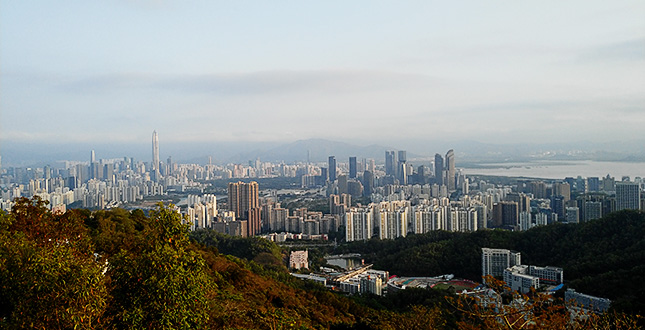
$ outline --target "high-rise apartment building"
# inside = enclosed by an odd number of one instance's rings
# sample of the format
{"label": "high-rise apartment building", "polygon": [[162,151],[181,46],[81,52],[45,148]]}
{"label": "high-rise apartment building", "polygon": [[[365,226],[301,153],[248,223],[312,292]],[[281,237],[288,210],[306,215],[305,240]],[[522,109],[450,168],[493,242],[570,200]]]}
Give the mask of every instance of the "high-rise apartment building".
{"label": "high-rise apartment building", "polygon": [[496,277],[503,276],[504,270],[510,267],[521,264],[521,253],[505,249],[500,249],[482,248],[482,277],[489,275]]}
{"label": "high-rise apartment building", "polygon": [[245,182],[238,182],[236,183],[229,183],[228,188],[228,208],[230,211],[234,211],[237,219],[249,220],[249,211],[253,209],[259,208],[259,188],[257,182],[243,183]]}
{"label": "high-rise apartment building", "polygon": [[640,209],[640,184],[635,182],[616,182],[616,210],[632,209],[636,210]]}
{"label": "high-rise apartment building", "polygon": [[352,241],[367,240],[371,238],[372,234],[373,225],[372,224],[373,218],[373,213],[368,209],[352,209],[344,214],[345,218],[346,230],[346,241]]}
{"label": "high-rise apartment building", "polygon": [[569,223],[579,223],[580,220],[579,209],[578,207],[566,207],[566,222]]}
{"label": "high-rise apartment building", "polygon": [[511,201],[501,201],[493,205],[493,219],[493,225],[498,227],[501,226],[515,226],[519,224],[519,214],[518,203]]}
{"label": "high-rise apartment building", "polygon": [[506,200],[516,202],[518,205],[518,212],[530,212],[531,210],[531,198],[527,195],[523,193],[519,193],[511,192],[513,193],[508,193],[506,196]]}
{"label": "high-rise apartment building", "polygon": [[602,179],[602,184],[601,186],[603,191],[608,192],[616,191],[615,190],[615,179],[608,174],[607,176]]}
{"label": "high-rise apartment building", "polygon": [[552,189],[554,197],[555,196],[562,196],[563,198],[564,203],[565,203],[570,200],[571,192],[571,187],[569,183],[565,182],[557,182],[553,184],[553,189]]}
{"label": "high-rise apartment building", "polygon": [[591,177],[587,178],[588,191],[591,192],[595,192],[600,191],[600,179],[597,177]]}
{"label": "high-rise apartment building", "polygon": [[545,183],[541,181],[531,181],[533,182],[529,182],[528,187],[529,192],[532,193],[534,198],[541,199],[548,198],[547,193],[547,187]]}
{"label": "high-rise apartment building", "polygon": [[587,221],[598,219],[602,217],[602,203],[598,201],[585,201],[584,206],[584,220]]}

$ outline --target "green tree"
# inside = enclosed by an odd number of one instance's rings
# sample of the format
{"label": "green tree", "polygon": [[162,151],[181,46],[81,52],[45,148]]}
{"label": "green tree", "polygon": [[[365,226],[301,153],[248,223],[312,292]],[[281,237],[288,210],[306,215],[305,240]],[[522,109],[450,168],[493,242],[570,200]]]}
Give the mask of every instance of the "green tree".
{"label": "green tree", "polygon": [[188,226],[181,224],[181,216],[170,207],[159,203],[157,209],[151,212],[150,228],[144,231],[145,239],[137,246],[129,250],[122,250],[109,259],[109,274],[111,281],[110,288],[113,296],[108,309],[108,313],[115,328],[140,329],[144,328],[165,329],[190,329],[204,327],[208,320],[209,296],[213,291],[214,285],[206,271],[205,263],[200,254],[191,249],[188,237]]}
{"label": "green tree", "polygon": [[41,329],[76,328],[92,329],[100,324],[107,297],[107,292],[102,272],[103,266],[95,260],[89,239],[81,218],[77,212],[71,211],[61,214],[53,214],[47,209],[45,201],[37,197],[31,200],[24,198],[18,199],[10,214],[0,214],[0,328],[37,328]]}

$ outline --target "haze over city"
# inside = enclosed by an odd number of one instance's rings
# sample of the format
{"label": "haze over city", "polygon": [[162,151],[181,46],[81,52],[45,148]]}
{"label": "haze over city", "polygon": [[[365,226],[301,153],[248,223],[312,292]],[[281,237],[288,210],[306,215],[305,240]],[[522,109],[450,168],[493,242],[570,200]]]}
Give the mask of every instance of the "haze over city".
{"label": "haze over city", "polygon": [[0,329],[502,329],[643,329],[645,325],[645,127],[645,0],[543,2],[539,1],[277,1],[66,0],[62,1],[0,1]]}
{"label": "haze over city", "polygon": [[559,143],[565,141],[613,142],[642,139],[645,74],[645,4],[640,1],[576,1],[547,5],[542,2],[408,2],[242,3],[234,2],[110,1],[104,2],[69,1],[63,2],[3,2],[0,6],[1,139],[5,147],[12,144],[146,144],[153,128],[161,133],[163,143],[267,142],[284,143],[303,139],[320,138],[366,145],[373,143],[405,149],[409,141],[474,141],[497,144],[520,143]]}

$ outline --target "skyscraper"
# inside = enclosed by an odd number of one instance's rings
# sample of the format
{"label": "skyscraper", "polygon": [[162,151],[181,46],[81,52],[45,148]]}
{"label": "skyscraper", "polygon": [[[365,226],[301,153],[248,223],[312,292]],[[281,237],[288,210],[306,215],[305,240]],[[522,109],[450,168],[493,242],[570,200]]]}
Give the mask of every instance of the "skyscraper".
{"label": "skyscraper", "polygon": [[248,220],[248,214],[250,209],[259,208],[259,187],[257,182],[244,183],[240,181],[236,183],[231,182],[228,186],[228,207],[229,211],[234,211],[237,219],[241,219]]}
{"label": "skyscraper", "polygon": [[519,216],[518,207],[518,203],[510,201],[501,201],[493,205],[493,222],[494,226],[514,226],[518,225]]}
{"label": "skyscraper", "polygon": [[616,182],[616,211],[627,209],[640,210],[640,184],[635,182]]}
{"label": "skyscraper", "polygon": [[[557,182],[553,184],[553,195],[559,196],[563,196],[564,200],[565,203],[570,200],[571,192],[571,187],[569,183],[563,182]],[[536,197],[539,198],[541,197]]]}
{"label": "skyscraper", "polygon": [[349,157],[349,178],[356,178],[357,174],[357,161],[356,157]]}
{"label": "skyscraper", "polygon": [[407,185],[407,176],[408,174],[406,160],[407,162],[407,152],[404,150],[399,150],[398,153],[397,173],[397,177],[399,180],[400,184]]}
{"label": "skyscraper", "polygon": [[440,185],[444,184],[443,179],[443,164],[444,166],[443,158],[439,153],[435,154],[434,169],[435,182],[439,185]]}
{"label": "skyscraper", "polygon": [[407,152],[405,150],[402,150],[398,151],[398,161],[401,163],[405,163],[407,160]]}
{"label": "skyscraper", "polygon": [[566,209],[565,202],[566,204],[564,197],[560,195],[555,195],[551,196],[551,208],[554,213],[558,215],[558,219],[564,219],[566,214]]}
{"label": "skyscraper", "polygon": [[394,151],[386,151],[385,154],[385,167],[386,175],[390,175],[394,176],[396,173],[396,167],[395,169],[396,163],[396,155]]}
{"label": "skyscraper", "polygon": [[98,164],[96,161],[95,155],[95,151],[91,150],[90,160],[89,167],[89,177],[92,179],[97,179],[99,178],[98,171]]}
{"label": "skyscraper", "polygon": [[446,186],[447,186],[449,191],[453,191],[456,190],[455,173],[456,173],[455,166],[455,158],[453,149],[451,149],[446,153],[445,160],[445,166],[447,174],[446,177],[447,182],[445,182]]}
{"label": "skyscraper", "polygon": [[404,162],[399,162],[398,171],[398,177],[399,183],[403,185],[407,185],[408,183],[408,168],[406,163]]}
{"label": "skyscraper", "polygon": [[329,177],[329,181],[332,182],[336,181],[337,176],[336,169],[336,163],[335,156],[329,156],[328,160],[329,168],[329,174],[328,172]]}
{"label": "skyscraper", "polygon": [[363,176],[364,196],[368,196],[368,197],[372,194],[374,186],[374,177],[373,172],[372,172],[368,170],[363,173]]}
{"label": "skyscraper", "polygon": [[160,178],[159,166],[160,162],[159,153],[159,144],[158,135],[156,131],[156,130],[153,131],[152,140],[152,156],[151,175],[153,176],[152,180],[157,182]]}

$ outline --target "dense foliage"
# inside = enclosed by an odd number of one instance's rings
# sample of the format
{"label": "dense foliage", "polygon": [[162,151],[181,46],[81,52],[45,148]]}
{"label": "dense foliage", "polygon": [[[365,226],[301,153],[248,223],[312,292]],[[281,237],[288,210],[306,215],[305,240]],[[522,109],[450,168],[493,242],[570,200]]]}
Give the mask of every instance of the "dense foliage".
{"label": "dense foliage", "polygon": [[[102,211],[72,210],[62,214],[52,214],[41,199],[19,199],[10,213],[0,212],[0,329],[30,328],[49,329],[185,329],[202,328],[225,329],[448,329],[458,327],[476,328],[483,324],[495,329],[497,322],[484,323],[485,311],[478,314],[463,308],[468,305],[460,298],[445,298],[451,293],[434,290],[405,290],[387,297],[359,296],[350,299],[316,284],[295,279],[289,275],[283,263],[284,253],[273,243],[256,238],[235,238],[208,231],[189,232],[178,213],[161,204],[147,216],[139,210],[129,212],[121,209]],[[434,267],[476,272],[469,263],[479,264],[478,250],[481,245],[521,249],[520,241],[532,239],[543,242],[541,238],[517,237],[515,233],[491,231],[469,235],[440,232],[387,242],[371,242],[351,246],[375,258],[381,255],[385,263],[401,271],[425,273]],[[641,256],[630,241],[642,237],[642,214],[623,213],[602,221],[613,221],[617,227],[630,229],[631,233],[623,234],[616,228],[556,226],[552,229],[534,230],[532,235],[548,232],[553,237],[544,244],[569,248],[576,257],[575,244],[584,245],[596,252],[622,251],[637,259]],[[567,254],[522,250],[529,261],[551,256],[558,256],[567,268]],[[635,270],[623,265],[626,256],[616,256],[614,271],[635,272],[643,263],[637,260],[630,264]],[[595,268],[588,260],[580,256],[579,273]],[[576,242],[563,244],[560,230]],[[438,253],[453,254],[454,260],[443,257],[431,260]],[[599,247],[588,246],[586,235],[591,235]],[[386,252],[405,259],[394,262]],[[586,275],[574,280],[584,286]],[[609,244],[607,237],[624,240]],[[369,250],[377,247],[385,251]]]}
{"label": "dense foliage", "polygon": [[[399,325],[413,324],[416,319],[414,312],[403,313],[379,312],[315,284],[301,281],[290,276],[282,262],[282,253],[276,245],[264,240],[235,238],[208,231],[191,233],[194,241],[190,241],[187,226],[181,224],[181,217],[169,207],[161,205],[147,217],[139,209],[131,212],[120,209],[105,211],[72,210],[62,214],[52,214],[41,199],[19,199],[10,214],[0,212],[0,329],[29,328],[52,329],[60,328],[105,329],[183,329],[203,328],[224,329],[267,329],[352,328],[359,324],[371,328],[404,328]],[[438,310],[418,307],[417,312],[437,316],[423,324],[441,324]],[[220,254],[217,250],[229,252],[238,256]]]}
{"label": "dense foliage", "polygon": [[567,284],[581,292],[608,298],[614,300],[613,306],[620,311],[635,313],[645,313],[645,260],[645,213],[627,210],[610,214],[601,219],[579,224],[561,224],[539,227],[523,232],[513,232],[501,230],[489,230],[470,233],[457,233],[438,231],[391,240],[371,240],[364,242],[355,242],[337,247],[337,252],[359,252],[367,262],[374,263],[376,269],[388,269],[393,274],[411,276],[430,276],[450,273],[476,281],[481,281],[481,247],[512,249],[521,252],[523,264],[563,267]]}

